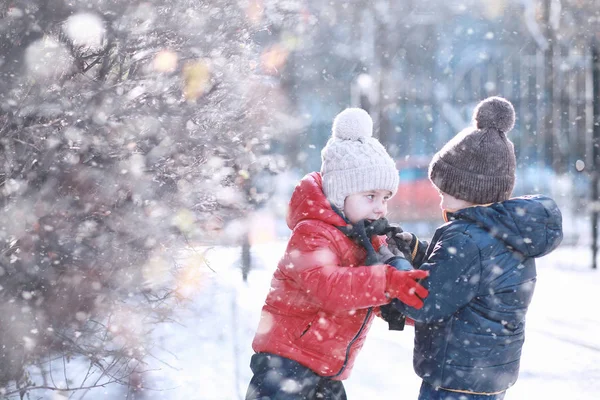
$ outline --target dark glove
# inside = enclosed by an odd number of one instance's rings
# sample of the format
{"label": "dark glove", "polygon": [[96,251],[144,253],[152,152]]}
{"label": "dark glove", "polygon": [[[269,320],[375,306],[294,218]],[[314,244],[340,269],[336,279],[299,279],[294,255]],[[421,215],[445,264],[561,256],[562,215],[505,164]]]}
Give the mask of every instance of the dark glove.
{"label": "dark glove", "polygon": [[[404,255],[393,246],[391,247],[387,245],[381,245],[379,251],[377,252],[379,264],[389,264],[391,265],[390,261],[400,259],[405,260]],[[396,268],[399,269],[406,269],[408,268]],[[413,269],[411,266],[409,269]]]}
{"label": "dark glove", "polygon": [[[406,262],[406,257],[402,251],[398,247],[393,240],[391,241],[395,243],[391,246],[381,246],[378,252],[376,252],[377,259],[377,263],[390,265],[399,270],[411,270],[413,269],[409,262]],[[398,224],[390,224],[385,218],[381,218],[371,222],[360,221],[364,226],[365,234],[368,239],[368,243],[362,243],[369,253],[369,248],[372,249],[371,238],[375,236],[387,235],[388,237],[403,231]],[[360,222],[357,227],[360,229]]]}
{"label": "dark glove", "polygon": [[380,257],[379,262],[381,264],[386,264],[391,266],[400,271],[409,271],[414,269],[408,260],[404,256],[402,253],[393,254],[388,246],[382,245],[377,255]]}
{"label": "dark glove", "polygon": [[369,237],[375,236],[384,235],[390,230],[391,225],[386,218],[380,218],[373,221],[365,221],[365,228],[366,232]]}
{"label": "dark glove", "polygon": [[[404,258],[411,262],[412,262],[412,254],[410,244],[398,237],[389,233],[386,240],[388,246],[392,252],[398,254],[402,254]],[[400,235],[402,234],[397,234]]]}
{"label": "dark glove", "polygon": [[384,233],[387,237],[387,243],[389,247],[391,252],[397,255],[402,254],[407,260],[411,261],[411,253],[410,249],[409,244],[404,241],[398,239],[396,236],[404,232],[400,225],[395,223],[388,223],[384,230]]}
{"label": "dark glove", "polygon": [[[386,259],[384,263],[390,265],[400,271],[405,271],[414,269],[407,263],[407,260],[405,254],[410,254],[409,250],[399,248],[394,239],[395,234],[403,232],[402,228],[396,224],[388,224],[385,231],[388,246],[386,246],[388,254],[393,254],[393,257]],[[381,305],[380,308],[381,318],[388,323],[388,330],[403,331],[405,326],[406,318],[400,311],[391,304]],[[382,253],[382,249],[380,249],[380,254]]]}
{"label": "dark glove", "polygon": [[381,256],[376,252],[372,245],[371,240],[372,236],[377,235],[382,235],[386,234],[386,229],[388,226],[388,222],[384,217],[371,222],[366,220],[361,220],[354,224],[346,226],[338,227],[340,230],[350,238],[355,240],[367,250],[367,257],[364,265],[373,265],[382,263],[380,260]]}
{"label": "dark glove", "polygon": [[398,232],[394,234],[393,238],[388,237],[388,246],[392,247],[394,244],[400,250],[411,263],[413,267],[418,268],[425,260],[428,243],[424,241],[420,241],[414,234],[407,232]]}
{"label": "dark glove", "polygon": [[397,298],[405,304],[412,307],[419,309],[424,305],[422,300],[428,296],[428,290],[419,284],[417,280],[426,278],[429,274],[429,272],[423,270],[399,271],[391,267],[387,271],[387,280],[386,291],[390,298]]}
{"label": "dark glove", "polygon": [[381,306],[380,305],[381,318],[388,323],[388,329],[391,330],[401,331],[404,330],[405,323],[407,318],[391,304],[386,304]]}

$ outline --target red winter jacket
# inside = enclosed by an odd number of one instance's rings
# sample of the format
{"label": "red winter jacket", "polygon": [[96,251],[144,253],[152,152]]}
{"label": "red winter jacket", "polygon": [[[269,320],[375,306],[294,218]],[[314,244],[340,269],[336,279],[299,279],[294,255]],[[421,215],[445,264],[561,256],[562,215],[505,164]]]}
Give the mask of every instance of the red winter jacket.
{"label": "red winter jacket", "polygon": [[[284,256],[280,261],[272,279],[271,288],[262,311],[260,323],[252,345],[255,352],[273,353],[296,361],[323,376],[338,380],[346,379],[350,374],[356,357],[363,344],[374,317],[373,307],[388,303],[389,299],[385,296],[387,265],[364,266],[366,251],[335,227],[345,225],[344,220],[334,212],[323,193],[321,175],[315,172],[304,177],[296,188],[291,198],[287,220],[288,225],[293,231]],[[385,242],[385,237],[379,237],[372,242],[376,250]]]}

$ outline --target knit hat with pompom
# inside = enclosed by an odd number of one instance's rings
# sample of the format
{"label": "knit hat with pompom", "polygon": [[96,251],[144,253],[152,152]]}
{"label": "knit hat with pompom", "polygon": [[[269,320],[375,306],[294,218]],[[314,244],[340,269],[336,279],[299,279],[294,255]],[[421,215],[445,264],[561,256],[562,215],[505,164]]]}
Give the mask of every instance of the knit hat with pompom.
{"label": "knit hat with pompom", "polygon": [[378,140],[372,137],[373,131],[373,121],[367,112],[358,108],[348,108],[337,115],[334,120],[332,128],[332,136],[322,150],[321,155],[322,162],[321,171],[323,183],[323,190],[328,200],[339,209],[343,210],[345,198],[349,195],[372,190],[389,190],[394,195],[397,190],[399,182],[399,175],[393,160]]}
{"label": "knit hat with pompom", "polygon": [[514,127],[515,119],[515,112],[511,103],[506,99],[499,97],[489,97],[478,104],[474,111],[473,116],[475,127],[465,129],[448,142],[433,158],[429,167],[429,177],[431,181],[439,190],[452,196],[476,204],[487,204],[507,200],[514,189],[516,161],[513,144],[505,135]]}

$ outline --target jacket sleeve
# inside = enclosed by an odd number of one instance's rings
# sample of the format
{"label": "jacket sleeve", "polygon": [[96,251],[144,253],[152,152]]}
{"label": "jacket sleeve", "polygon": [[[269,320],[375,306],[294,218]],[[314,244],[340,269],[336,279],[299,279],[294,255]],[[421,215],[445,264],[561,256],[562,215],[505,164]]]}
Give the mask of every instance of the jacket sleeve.
{"label": "jacket sleeve", "polygon": [[429,277],[420,283],[429,290],[429,296],[425,298],[423,307],[419,310],[409,307],[398,301],[393,301],[392,304],[409,318],[422,323],[434,323],[447,319],[453,314],[472,300],[478,293],[481,274],[481,266],[479,249],[468,234],[461,232],[451,232],[445,233],[441,236],[427,260],[421,265],[420,269],[429,271]]}
{"label": "jacket sleeve", "polygon": [[298,226],[294,231],[290,239],[286,253],[279,267],[280,271],[300,288],[311,295],[314,302],[327,311],[336,312],[350,311],[389,303],[390,299],[385,295],[387,265],[357,266],[341,265],[340,258],[333,234],[327,229],[317,229],[313,226],[307,224]]}

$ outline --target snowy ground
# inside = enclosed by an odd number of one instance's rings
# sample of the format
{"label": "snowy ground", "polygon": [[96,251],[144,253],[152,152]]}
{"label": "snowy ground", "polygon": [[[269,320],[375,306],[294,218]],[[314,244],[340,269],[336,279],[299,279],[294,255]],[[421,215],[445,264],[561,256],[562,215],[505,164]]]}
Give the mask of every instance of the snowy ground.
{"label": "snowy ground", "polygon": [[[193,299],[180,315],[181,325],[170,325],[161,330],[159,340],[165,351],[155,356],[162,361],[155,366],[161,369],[146,378],[146,384],[159,390],[146,392],[144,398],[153,399],[224,400],[242,399],[250,378],[249,359],[252,353],[251,342],[276,261],[284,250],[284,241],[254,246],[253,255],[258,268],[250,274],[248,283],[243,283],[238,266],[238,249],[221,247],[207,252],[213,272],[205,266],[205,278],[195,292]],[[523,353],[521,373],[517,384],[509,390],[506,398],[510,400],[530,398],[584,400],[597,398],[600,391],[600,312],[600,271],[590,269],[590,250],[586,247],[561,246],[557,251],[538,261],[538,283],[527,321],[527,337]],[[403,332],[388,332],[385,323],[376,320],[351,376],[345,383],[349,399],[416,399],[420,382],[412,369],[412,327]]]}

